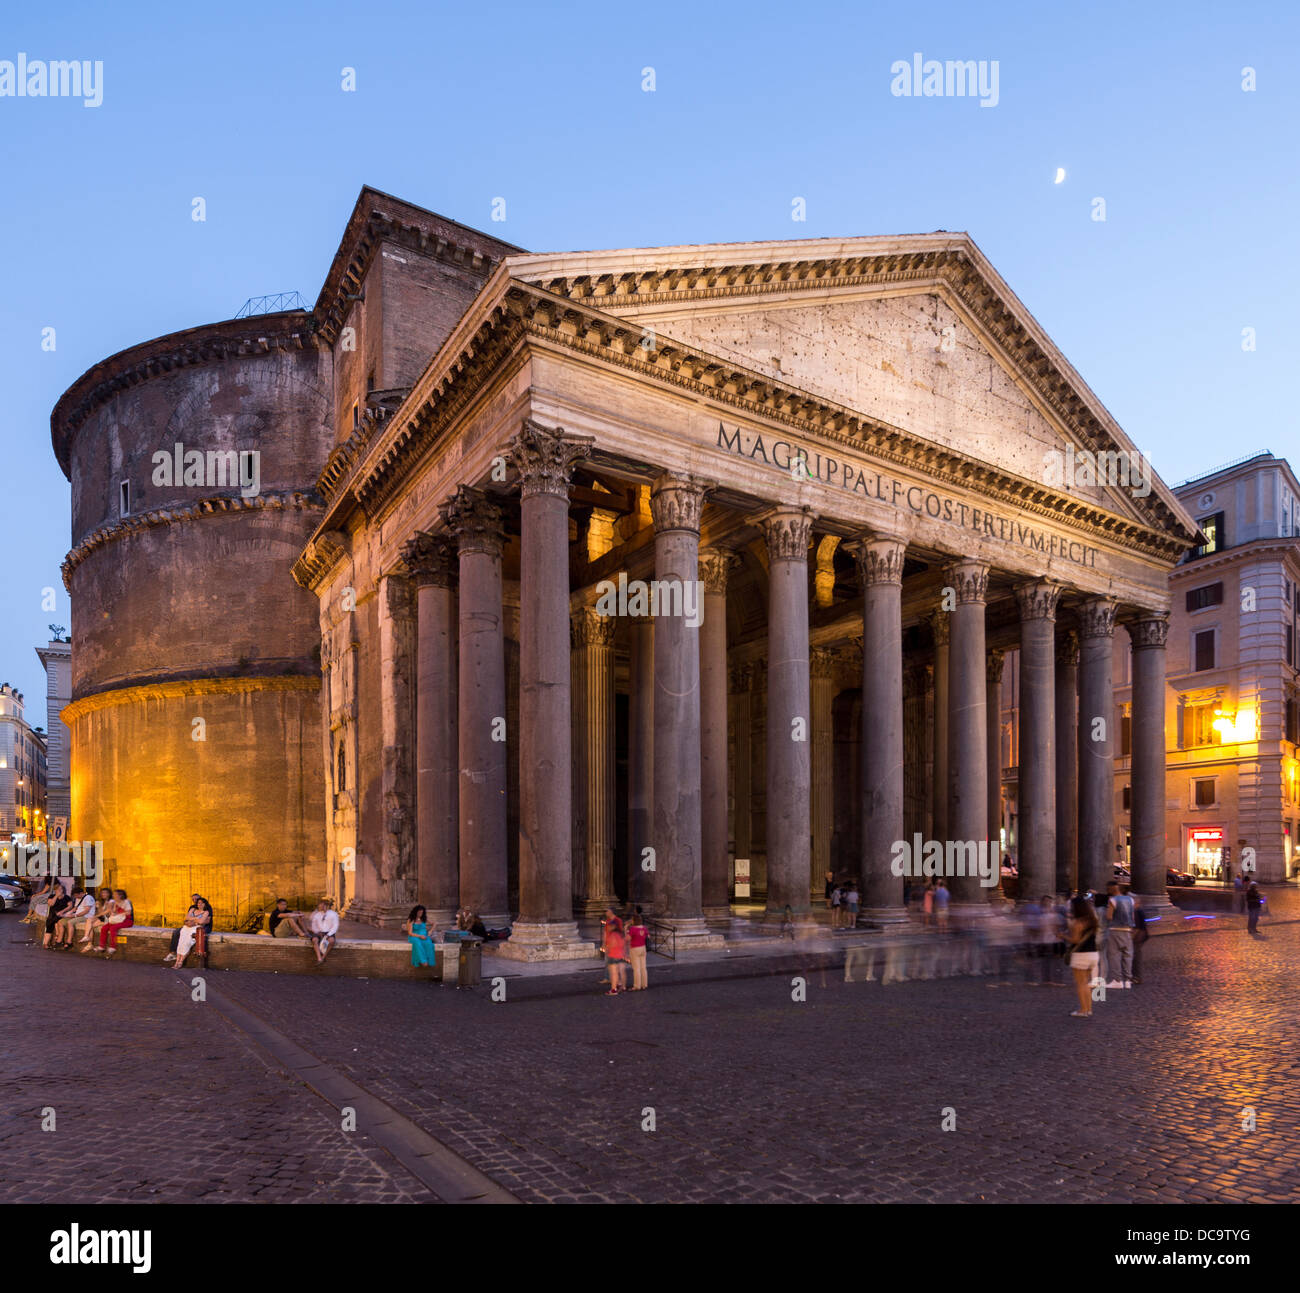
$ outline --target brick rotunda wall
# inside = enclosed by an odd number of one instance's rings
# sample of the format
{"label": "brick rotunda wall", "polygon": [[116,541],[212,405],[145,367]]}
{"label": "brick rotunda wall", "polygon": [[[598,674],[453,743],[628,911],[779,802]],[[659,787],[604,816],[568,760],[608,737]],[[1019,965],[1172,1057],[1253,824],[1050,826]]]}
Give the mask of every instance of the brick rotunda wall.
{"label": "brick rotunda wall", "polygon": [[[72,484],[73,546],[63,571],[72,602],[73,701],[63,714],[71,729],[73,839],[103,840],[107,882],[129,890],[141,921],[176,921],[194,892],[203,892],[215,906],[217,928],[232,928],[279,895],[301,899],[324,891],[324,821],[318,619],[316,598],[293,582],[289,570],[322,515],[313,487],[333,440],[330,355],[314,345],[305,315],[288,314],[222,323],[146,343],[95,366],[63,397],[52,418],[55,450]],[[242,498],[239,482],[155,483],[155,452],[173,453],[178,442],[186,449],[256,451],[261,457],[257,494]],[[130,484],[129,510],[122,515],[120,485]]]}

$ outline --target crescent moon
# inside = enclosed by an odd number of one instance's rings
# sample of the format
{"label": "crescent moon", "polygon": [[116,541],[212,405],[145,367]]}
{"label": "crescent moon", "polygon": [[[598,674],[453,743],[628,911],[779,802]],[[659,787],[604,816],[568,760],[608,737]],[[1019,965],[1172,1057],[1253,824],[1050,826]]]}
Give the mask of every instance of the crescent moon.
{"label": "crescent moon", "polygon": [[1055,174],[1054,181],[1055,184],[1059,184],[1063,182],[1066,173],[1064,167],[1058,167]]}

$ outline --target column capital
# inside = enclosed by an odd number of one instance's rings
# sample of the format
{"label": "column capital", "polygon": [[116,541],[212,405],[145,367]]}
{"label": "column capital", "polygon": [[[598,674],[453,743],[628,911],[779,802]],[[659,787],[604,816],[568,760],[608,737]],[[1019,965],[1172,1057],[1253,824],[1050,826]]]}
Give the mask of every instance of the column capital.
{"label": "column capital", "polygon": [[933,633],[934,643],[936,647],[949,645],[950,639],[950,621],[948,612],[940,610],[933,612],[929,618],[929,622]]}
{"label": "column capital", "polygon": [[1167,613],[1142,612],[1125,622],[1134,650],[1157,648],[1162,649],[1166,647],[1169,628],[1169,617]]}
{"label": "column capital", "polygon": [[811,508],[781,505],[766,512],[756,519],[762,530],[767,547],[769,560],[806,561],[812,532],[813,514]]}
{"label": "column capital", "polygon": [[431,586],[443,588],[453,588],[458,568],[455,545],[445,535],[419,532],[402,547],[402,560],[416,587]]}
{"label": "column capital", "polygon": [[990,684],[1000,684],[1003,673],[1005,654],[1003,650],[993,649],[986,652],[986,681]]}
{"label": "column capital", "polygon": [[860,577],[864,586],[888,584],[901,585],[906,548],[906,541],[864,534],[843,545],[856,561]]}
{"label": "column capital", "polygon": [[651,488],[650,507],[656,533],[678,530],[690,531],[698,536],[704,499],[704,489],[697,481],[665,472],[655,480]]}
{"label": "column capital", "polygon": [[698,563],[699,579],[703,584],[705,594],[726,594],[730,572],[739,564],[740,558],[729,550],[717,548],[706,548],[699,552]]}
{"label": "column capital", "polygon": [[958,604],[983,604],[986,596],[989,572],[989,566],[985,563],[968,559],[961,559],[948,564],[944,569],[944,575],[947,582],[955,591]]}
{"label": "column capital", "polygon": [[615,644],[616,622],[615,617],[602,614],[591,606],[583,606],[571,612],[571,644],[574,649],[588,646],[611,647]]}
{"label": "column capital", "polygon": [[1057,665],[1068,667],[1077,667],[1079,662],[1079,637],[1075,631],[1070,630],[1058,635],[1056,642],[1056,653],[1055,657]]}
{"label": "column capital", "polygon": [[1044,579],[1020,583],[1015,586],[1014,590],[1022,620],[1054,620],[1057,604],[1061,589],[1055,581]]}
{"label": "column capital", "polygon": [[521,475],[521,497],[526,498],[541,495],[551,495],[567,499],[570,473],[573,463],[588,455],[593,441],[588,437],[578,438],[566,435],[562,428],[549,429],[527,418],[520,431],[507,446],[507,457]]}
{"label": "column capital", "polygon": [[504,545],[502,510],[483,491],[461,484],[450,501],[443,505],[440,510],[445,524],[456,540],[459,554],[479,553],[500,558]]}
{"label": "column capital", "polygon": [[838,660],[838,653],[831,649],[825,648],[814,648],[810,653],[810,670],[812,678],[828,680],[834,677]]}
{"label": "column capital", "polygon": [[744,694],[749,691],[753,676],[753,666],[748,662],[731,665],[729,673],[731,694]]}
{"label": "column capital", "polygon": [[391,571],[382,577],[384,604],[387,613],[395,619],[413,615],[412,595],[413,583],[403,571]]}
{"label": "column capital", "polygon": [[1116,613],[1116,602],[1111,598],[1090,598],[1079,607],[1079,634],[1081,639],[1112,637]]}
{"label": "column capital", "polygon": [[929,689],[930,681],[931,667],[925,664],[908,664],[904,670],[905,693],[917,697],[923,697]]}

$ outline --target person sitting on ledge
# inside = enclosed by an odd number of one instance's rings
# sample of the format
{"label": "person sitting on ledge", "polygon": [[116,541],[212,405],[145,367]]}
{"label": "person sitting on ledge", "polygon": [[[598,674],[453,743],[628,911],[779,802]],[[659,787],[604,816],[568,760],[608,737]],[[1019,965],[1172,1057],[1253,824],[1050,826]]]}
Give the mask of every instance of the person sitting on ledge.
{"label": "person sitting on ledge", "polygon": [[210,930],[212,915],[211,908],[206,899],[199,896],[187,914],[185,923],[178,932],[178,938],[175,968],[179,969],[183,968],[185,959],[191,949],[197,945],[200,957],[206,957],[206,937]]}
{"label": "person sitting on ledge", "polygon": [[117,939],[120,932],[133,925],[133,908],[125,889],[115,889],[110,913],[101,926],[98,945],[108,959],[117,952]]}
{"label": "person sitting on ledge", "polygon": [[468,932],[485,941],[496,936],[489,932],[478,915],[465,908],[460,908],[457,913],[457,930]]}
{"label": "person sitting on ledge", "polygon": [[[164,957],[164,962],[170,962],[177,958],[178,947],[182,933],[185,929],[194,927],[198,922],[198,914],[201,904],[206,902],[196,893],[191,895],[191,902],[182,926],[173,931],[171,936],[168,954]],[[206,919],[202,923],[210,929],[211,911],[209,906]]]}
{"label": "person sitting on ledge", "polygon": [[333,908],[333,900],[327,897],[321,900],[310,920],[311,937],[318,964],[323,964],[330,950],[336,941],[339,924],[339,915]]}
{"label": "person sitting on ledge", "polygon": [[96,906],[84,924],[83,935],[80,941],[82,953],[86,953],[91,951],[98,938],[100,928],[111,912],[113,900],[113,891],[106,887],[100,889]]}
{"label": "person sitting on ledge", "polygon": [[78,885],[72,890],[76,908],[66,909],[56,924],[54,946],[72,948],[76,921],[83,921],[88,925],[94,915],[97,904],[93,892],[84,890]]}
{"label": "person sitting on ledge", "polygon": [[288,938],[293,937],[306,938],[310,935],[301,925],[300,918],[307,918],[307,913],[289,909],[287,899],[277,898],[275,908],[270,914],[268,925],[269,933],[276,938]]}

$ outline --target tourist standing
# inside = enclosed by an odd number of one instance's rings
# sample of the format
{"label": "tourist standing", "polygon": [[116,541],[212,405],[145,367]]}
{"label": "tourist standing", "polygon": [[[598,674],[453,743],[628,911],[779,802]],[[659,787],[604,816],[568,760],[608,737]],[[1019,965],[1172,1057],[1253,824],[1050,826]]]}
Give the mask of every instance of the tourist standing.
{"label": "tourist standing", "polygon": [[645,924],[641,907],[637,906],[627,929],[628,951],[633,977],[632,991],[643,990],[648,986],[647,963],[646,965],[648,928]]}
{"label": "tourist standing", "polygon": [[1125,888],[1113,881],[1108,884],[1106,952],[1107,964],[1105,975],[1108,988],[1132,988],[1134,905]]}
{"label": "tourist standing", "polygon": [[843,889],[837,883],[832,890],[831,899],[831,926],[833,930],[840,927],[843,898]]}
{"label": "tourist standing", "polygon": [[609,974],[610,987],[605,995],[615,995],[624,990],[623,976],[626,959],[626,942],[622,922],[612,908],[607,908],[603,925],[602,951],[605,953]]}
{"label": "tourist standing", "polygon": [[1091,981],[1098,971],[1099,955],[1097,946],[1098,924],[1096,906],[1091,900],[1080,897],[1072,903],[1067,939],[1071,949],[1070,964],[1075,980],[1079,1009],[1071,1012],[1072,1017],[1092,1018]]}
{"label": "tourist standing", "polygon": [[940,933],[945,933],[948,928],[948,923],[950,896],[945,880],[940,878],[937,882],[934,894],[934,908],[937,927]]}
{"label": "tourist standing", "polygon": [[860,902],[860,895],[856,883],[851,880],[846,897],[847,913],[846,926],[851,929],[856,929]]}

